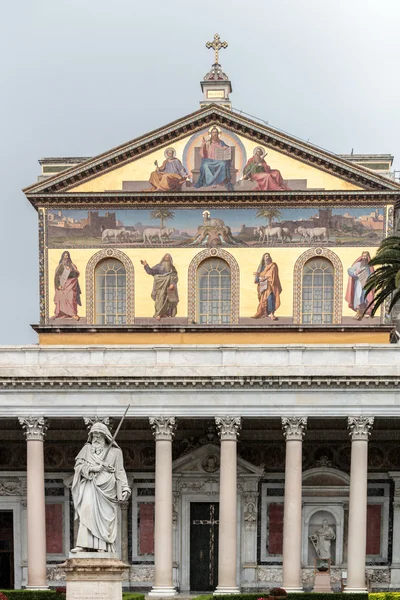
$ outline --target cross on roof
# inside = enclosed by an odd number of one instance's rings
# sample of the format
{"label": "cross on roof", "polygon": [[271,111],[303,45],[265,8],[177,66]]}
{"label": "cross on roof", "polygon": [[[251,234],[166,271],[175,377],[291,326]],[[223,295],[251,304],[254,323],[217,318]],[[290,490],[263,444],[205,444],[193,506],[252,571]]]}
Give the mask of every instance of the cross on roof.
{"label": "cross on roof", "polygon": [[220,42],[220,37],[217,33],[216,35],[215,33],[213,42],[207,42],[206,45],[207,49],[211,49],[212,48],[215,52],[215,64],[219,64],[219,50],[223,48],[227,48],[228,47],[228,43],[224,41],[225,42]]}

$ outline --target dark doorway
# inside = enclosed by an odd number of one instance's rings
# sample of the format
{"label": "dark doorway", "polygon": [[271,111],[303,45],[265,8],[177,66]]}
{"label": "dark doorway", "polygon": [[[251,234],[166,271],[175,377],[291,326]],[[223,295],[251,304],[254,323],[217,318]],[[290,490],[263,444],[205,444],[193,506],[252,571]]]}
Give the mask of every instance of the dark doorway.
{"label": "dark doorway", "polygon": [[218,581],[218,536],[219,514],[219,503],[197,502],[192,502],[190,506],[190,591],[208,591],[213,590],[217,587]]}
{"label": "dark doorway", "polygon": [[14,589],[14,554],[13,531],[13,511],[0,511],[0,589]]}

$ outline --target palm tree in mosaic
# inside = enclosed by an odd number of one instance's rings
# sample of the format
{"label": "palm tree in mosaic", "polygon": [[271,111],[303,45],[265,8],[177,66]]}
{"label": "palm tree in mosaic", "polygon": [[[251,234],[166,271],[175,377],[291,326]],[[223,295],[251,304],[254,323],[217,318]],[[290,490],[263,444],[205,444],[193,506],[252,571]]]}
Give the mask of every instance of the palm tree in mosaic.
{"label": "palm tree in mosaic", "polygon": [[169,209],[167,208],[157,208],[159,209],[155,209],[150,212],[150,219],[155,220],[160,220],[160,228],[163,229],[164,227],[165,222],[169,220],[174,219],[175,215],[175,213]]}
{"label": "palm tree in mosaic", "polygon": [[259,209],[256,214],[256,217],[261,219],[265,219],[268,223],[269,226],[271,226],[274,220],[274,219],[278,220],[282,218],[282,211],[277,208],[262,208],[264,209]]}
{"label": "palm tree in mosaic", "polygon": [[365,292],[371,292],[373,289],[375,293],[373,304],[372,315],[376,313],[379,307],[388,299],[390,299],[389,312],[390,314],[396,303],[400,301],[400,236],[391,236],[382,241],[376,255],[369,263],[370,266],[379,266],[369,277],[364,287]]}

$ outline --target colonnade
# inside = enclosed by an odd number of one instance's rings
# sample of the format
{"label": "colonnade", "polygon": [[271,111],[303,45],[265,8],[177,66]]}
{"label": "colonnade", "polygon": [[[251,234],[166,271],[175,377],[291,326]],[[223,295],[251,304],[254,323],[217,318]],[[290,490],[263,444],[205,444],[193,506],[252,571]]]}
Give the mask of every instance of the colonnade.
{"label": "colonnade", "polygon": [[[171,416],[149,417],[155,440],[156,453],[155,470],[155,544],[154,556],[155,574],[153,587],[149,595],[155,597],[167,597],[177,595],[173,584],[172,477],[172,443],[176,426],[175,418]],[[241,425],[241,417],[224,416],[214,418],[221,442],[220,459],[220,496],[218,585],[214,594],[228,594],[239,592],[237,573],[237,441]],[[350,593],[366,591],[365,581],[368,441],[373,424],[373,417],[356,416],[347,418],[351,441],[351,461],[348,540],[347,586],[345,591]],[[307,425],[307,417],[282,417],[282,426],[286,444],[283,544],[283,587],[289,592],[301,592],[302,488],[302,443]],[[43,444],[47,428],[45,417],[28,417],[19,419],[27,441],[28,589],[46,589],[46,537]]]}

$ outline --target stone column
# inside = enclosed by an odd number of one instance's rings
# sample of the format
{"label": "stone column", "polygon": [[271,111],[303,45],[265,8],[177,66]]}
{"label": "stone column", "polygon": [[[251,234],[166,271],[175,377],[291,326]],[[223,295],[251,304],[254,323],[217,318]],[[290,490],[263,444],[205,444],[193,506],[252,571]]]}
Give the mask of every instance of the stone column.
{"label": "stone column", "polygon": [[156,443],[155,482],[155,524],[154,557],[155,573],[154,584],[148,596],[163,597],[175,596],[177,592],[173,585],[173,560],[172,551],[173,547],[172,534],[172,456],[172,440],[176,426],[174,417],[150,417],[149,421],[152,428]]}
{"label": "stone column", "polygon": [[237,443],[238,431],[241,427],[241,417],[228,417],[216,417],[215,421],[218,428],[221,441],[220,460],[219,542],[218,559],[218,585],[214,594],[232,594],[241,592],[237,585]]}
{"label": "stone column", "polygon": [[400,472],[388,472],[394,483],[393,513],[393,535],[392,554],[391,577],[391,587],[397,590],[400,586]]}
{"label": "stone column", "polygon": [[301,561],[302,535],[302,442],[307,424],[307,417],[282,417],[282,426],[286,443],[285,481],[284,504],[283,545],[283,564],[282,587],[289,592],[302,592]]}
{"label": "stone column", "polygon": [[128,552],[128,520],[129,500],[125,500],[127,501],[120,502],[121,516],[121,560],[127,564],[129,559]]}
{"label": "stone column", "polygon": [[48,425],[44,417],[30,417],[18,419],[23,428],[27,442],[27,531],[28,561],[28,576],[27,589],[47,589],[46,562],[46,537],[45,504],[44,465],[44,450],[43,446],[44,438]]}
{"label": "stone column", "polygon": [[374,421],[374,417],[348,417],[348,426],[351,438],[351,460],[350,483],[348,539],[347,585],[344,591],[348,593],[357,593],[367,592],[365,574],[366,552],[367,512],[367,486],[368,464],[368,440]]}

